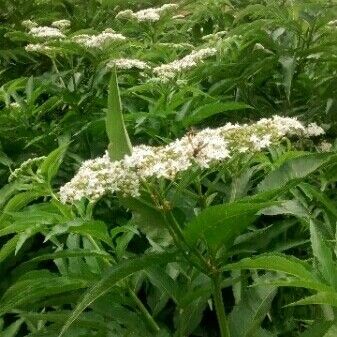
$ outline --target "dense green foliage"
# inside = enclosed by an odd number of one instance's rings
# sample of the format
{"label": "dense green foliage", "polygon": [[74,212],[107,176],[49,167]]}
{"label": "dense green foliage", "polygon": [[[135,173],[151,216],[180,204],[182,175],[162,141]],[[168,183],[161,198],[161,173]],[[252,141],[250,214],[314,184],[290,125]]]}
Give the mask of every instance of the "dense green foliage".
{"label": "dense green foliage", "polygon": [[[337,5],[334,0],[175,0],[179,6],[155,22],[118,19],[116,14],[125,9],[137,10],[164,5],[165,1],[145,0],[0,0],[0,335],[4,337],[24,336],[73,337],[96,336],[127,337],[332,337],[337,336],[337,196],[336,192],[337,172],[336,138],[337,94]],[[59,189],[74,176],[83,161],[100,156],[108,149],[111,160],[118,160],[131,151],[131,144],[163,145],[197,129],[221,126],[228,122],[250,123],[274,115],[296,117],[304,123],[316,122],[324,127],[326,134],[315,139],[285,139],[263,151],[242,153],[202,172],[195,170],[183,174],[178,182],[151,181],[139,199],[118,194],[107,195],[94,202],[82,199],[73,205],[61,203]],[[166,82],[153,79],[152,69],[111,69],[106,65],[110,60],[124,58],[140,59],[154,67],[171,62],[201,48],[216,48],[218,52]],[[44,27],[62,19],[70,20],[71,26],[64,30],[65,39],[40,40],[21,24],[29,19]],[[127,38],[99,48],[88,48],[74,41],[73,37],[80,34],[99,34],[109,27]],[[25,46],[43,42],[44,51],[31,52]]]}

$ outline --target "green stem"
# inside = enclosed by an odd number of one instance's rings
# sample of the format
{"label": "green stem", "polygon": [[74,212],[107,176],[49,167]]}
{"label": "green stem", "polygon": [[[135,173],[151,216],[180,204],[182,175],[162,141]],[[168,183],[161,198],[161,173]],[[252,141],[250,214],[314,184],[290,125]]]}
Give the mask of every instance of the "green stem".
{"label": "green stem", "polygon": [[230,333],[228,324],[224,307],[223,297],[222,296],[221,283],[220,274],[217,274],[212,277],[213,285],[214,289],[213,294],[215,309],[217,317],[220,330],[220,336],[223,337],[230,337]]}
{"label": "green stem", "polygon": [[190,245],[189,244],[186,240],[183,233],[172,212],[168,212],[171,220],[170,222],[173,230],[176,234],[179,240],[185,245],[187,249],[195,255],[199,260],[201,264],[205,269],[205,270],[209,270],[211,272],[213,271],[211,266],[207,261],[203,255],[194,247]]}
{"label": "green stem", "polygon": [[146,321],[150,329],[154,332],[156,332],[160,331],[160,328],[146,308],[133,290],[129,287],[128,290],[131,297],[138,307]]}
{"label": "green stem", "polygon": [[190,251],[189,247],[183,246],[184,242],[180,240],[175,230],[172,228],[171,223],[167,218],[165,212],[163,212],[163,217],[165,225],[171,236],[177,248],[182,252],[183,256],[187,261],[188,262],[198,270],[203,273],[204,271],[202,267],[192,259],[192,256],[190,256]]}

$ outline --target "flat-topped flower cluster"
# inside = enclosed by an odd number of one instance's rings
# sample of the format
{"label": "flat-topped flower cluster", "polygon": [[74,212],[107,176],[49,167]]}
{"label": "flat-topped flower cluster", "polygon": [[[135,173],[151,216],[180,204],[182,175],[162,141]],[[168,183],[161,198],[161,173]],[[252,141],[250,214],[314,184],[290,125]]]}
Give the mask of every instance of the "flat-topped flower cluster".
{"label": "flat-topped flower cluster", "polygon": [[135,12],[131,11],[130,9],[119,12],[116,16],[117,19],[134,19],[139,22],[149,21],[150,22],[154,22],[159,21],[162,15],[168,11],[178,8],[178,4],[171,4],[169,3],[157,8],[149,8]]}
{"label": "flat-topped flower cluster", "polygon": [[73,36],[72,41],[87,48],[96,48],[101,49],[108,44],[117,41],[121,41],[126,40],[126,37],[123,35],[114,31],[113,29],[107,28],[102,32],[96,35],[82,34],[77,35]]}
{"label": "flat-topped flower cluster", "polygon": [[116,67],[118,69],[128,70],[129,69],[137,69],[141,70],[148,69],[151,67],[145,62],[137,59],[119,58],[121,59],[113,59],[108,62],[106,66],[110,69],[114,67]]}
{"label": "flat-topped flower cluster", "polygon": [[174,61],[170,63],[159,66],[154,68],[153,71],[155,75],[162,79],[171,79],[181,72],[192,68],[196,66],[200,63],[205,59],[211,56],[214,56],[217,52],[217,48],[203,48],[205,49],[195,50],[191,52],[191,53],[180,59]]}
{"label": "flat-topped flower cluster", "polygon": [[49,39],[61,39],[65,38],[65,36],[61,31],[59,28],[46,26],[38,26],[36,27],[32,27],[29,32],[29,34],[33,36],[38,38]]}
{"label": "flat-topped flower cluster", "polygon": [[198,132],[190,132],[181,138],[163,146],[152,146],[142,145],[134,147],[131,155],[127,155],[120,161],[111,161],[107,152],[102,158],[85,161],[74,178],[60,189],[60,198],[62,202],[72,203],[83,198],[94,201],[108,193],[120,193],[124,196],[138,197],[144,182],[152,178],[173,180],[178,178],[179,174],[192,168],[206,169],[216,164],[220,164],[238,153],[257,152],[277,143],[286,136],[312,137],[324,134],[324,130],[315,123],[305,126],[295,118],[275,116],[271,119],[264,118],[253,124],[233,124],[229,123],[221,127],[213,129],[207,128]]}

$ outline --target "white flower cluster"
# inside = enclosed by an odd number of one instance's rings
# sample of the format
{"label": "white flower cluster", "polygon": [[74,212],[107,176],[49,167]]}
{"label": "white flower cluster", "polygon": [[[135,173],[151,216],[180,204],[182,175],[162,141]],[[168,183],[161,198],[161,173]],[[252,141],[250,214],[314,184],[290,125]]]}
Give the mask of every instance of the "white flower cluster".
{"label": "white flower cluster", "polygon": [[107,29],[106,29],[101,33],[97,35],[93,35],[83,34],[77,35],[72,38],[73,42],[77,43],[87,48],[96,48],[101,49],[105,47],[106,45],[116,41],[121,41],[126,39],[126,37],[119,33],[117,33],[113,30],[109,28]]}
{"label": "white flower cluster", "polygon": [[30,29],[29,34],[31,34],[33,36],[38,38],[55,39],[65,38],[65,36],[58,28],[45,26],[41,26],[37,27],[34,27]]}
{"label": "white flower cluster", "polygon": [[306,135],[307,137],[318,136],[323,135],[325,133],[322,127],[319,126],[315,123],[310,123],[307,127],[306,131]]}
{"label": "white flower cluster", "polygon": [[170,10],[172,10],[178,8],[178,4],[164,4],[163,6],[156,8],[150,8],[134,12],[131,10],[126,10],[119,12],[116,16],[116,18],[125,19],[134,19],[140,22],[148,21],[151,22],[155,22],[160,20],[161,16],[161,15]]}
{"label": "white flower cluster", "polygon": [[334,145],[326,141],[322,141],[318,146],[318,150],[322,152],[330,152],[332,150],[333,146]]}
{"label": "white flower cluster", "polygon": [[28,29],[31,29],[38,26],[38,25],[35,21],[29,20],[25,20],[21,22],[22,26]]}
{"label": "white flower cluster", "polygon": [[203,48],[205,49],[195,50],[181,59],[173,61],[173,62],[159,66],[154,68],[153,71],[155,75],[162,79],[171,79],[181,72],[192,68],[196,66],[200,63],[206,58],[214,55],[218,52],[216,48]]}
{"label": "white flower cluster", "polygon": [[158,46],[169,48],[178,49],[192,49],[195,47],[192,44],[188,43],[179,43],[165,42],[161,42],[157,44],[159,45]]}
{"label": "white flower cluster", "polygon": [[29,44],[25,46],[25,50],[28,52],[34,52],[41,53],[43,54],[52,52],[55,49],[51,47],[43,44],[37,43],[35,44]]}
{"label": "white flower cluster", "polygon": [[116,59],[110,60],[107,64],[107,68],[111,68],[115,67],[118,69],[127,70],[135,68],[141,70],[149,69],[151,67],[145,62],[137,59],[133,59],[121,58],[120,59]]}
{"label": "white flower cluster", "polygon": [[214,129],[208,128],[198,132],[190,132],[183,137],[164,146],[152,146],[142,145],[134,147],[131,155],[125,156],[122,160],[111,162],[107,153],[103,157],[84,162],[79,171],[72,180],[62,187],[60,191],[60,198],[62,202],[73,202],[84,197],[94,201],[105,194],[118,192],[125,196],[138,197],[143,183],[150,178],[158,179],[162,178],[171,180],[176,179],[178,174],[193,167],[205,169],[212,165],[219,164],[238,153],[260,151],[280,141],[283,137],[295,135],[306,136],[310,134],[314,136],[319,134],[311,130],[311,125],[307,128],[295,118],[274,116],[268,119],[264,118],[256,123],[242,125],[229,123],[221,127]]}
{"label": "white flower cluster", "polygon": [[63,19],[61,20],[59,20],[52,22],[51,26],[57,28],[61,30],[69,28],[71,26],[71,22],[69,20]]}
{"label": "white flower cluster", "polygon": [[220,31],[218,32],[206,35],[205,34],[202,38],[202,40],[216,40],[221,38],[227,34],[227,31]]}
{"label": "white flower cluster", "polygon": [[130,195],[136,198],[139,194],[140,182],[138,175],[125,167],[123,161],[111,162],[107,152],[104,156],[93,160],[89,160],[84,162],[76,176],[68,183],[60,188],[60,197],[62,202],[73,202],[81,199],[85,197],[91,200],[96,200],[108,192],[120,192],[125,195]]}

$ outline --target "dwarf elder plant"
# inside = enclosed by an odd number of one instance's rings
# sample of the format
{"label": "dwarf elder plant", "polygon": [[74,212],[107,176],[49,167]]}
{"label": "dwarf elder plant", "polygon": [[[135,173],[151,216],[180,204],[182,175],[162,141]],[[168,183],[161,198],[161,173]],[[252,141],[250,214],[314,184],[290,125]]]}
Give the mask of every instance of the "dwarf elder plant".
{"label": "dwarf elder plant", "polygon": [[[210,281],[209,295],[212,296],[221,336],[239,335],[237,329],[240,312],[232,311],[230,324],[225,311],[222,290],[224,282],[223,269],[231,255],[236,241],[245,230],[257,220],[257,213],[264,214],[300,213],[291,200],[278,200],[284,194],[292,180],[304,177],[322,165],[331,161],[331,156],[327,155],[301,156],[295,161],[294,178],[290,169],[284,180],[274,181],[275,177],[267,177],[259,185],[260,193],[223,204],[215,205],[216,195],[203,191],[203,182],[207,177],[214,183],[218,178],[228,161],[241,161],[240,154],[250,151],[259,151],[280,141],[285,135],[307,137],[320,135],[325,132],[313,123],[306,128],[295,119],[285,118],[276,116],[272,119],[264,119],[254,125],[227,125],[222,128],[191,133],[179,140],[162,147],[139,146],[132,149],[124,124],[115,71],[113,71],[110,84],[110,92],[106,123],[110,142],[108,151],[104,157],[84,163],[74,179],[60,190],[60,197],[63,202],[80,202],[83,196],[91,200],[91,208],[104,193],[116,194],[121,203],[139,217],[137,222],[141,229],[153,226],[155,230],[167,231],[169,238],[165,244],[165,252],[147,253],[133,260],[123,261],[112,266],[107,275],[85,293],[61,331],[61,337],[71,325],[88,306],[111,289],[120,280],[138,271],[157,265],[166,265],[171,262],[186,263],[190,269],[208,277]],[[200,208],[195,216],[180,215],[175,208],[175,197],[177,193],[190,196],[195,201],[193,206]],[[311,163],[307,172],[298,172],[295,167],[305,161]],[[245,327],[244,335],[262,329],[259,324]],[[145,309],[143,309],[151,327],[156,331],[160,329]],[[275,288],[271,286],[268,291],[269,303],[275,294]],[[149,251],[157,251],[159,243],[154,241]],[[191,186],[196,186],[197,194]],[[177,177],[182,172],[182,177]]]}

